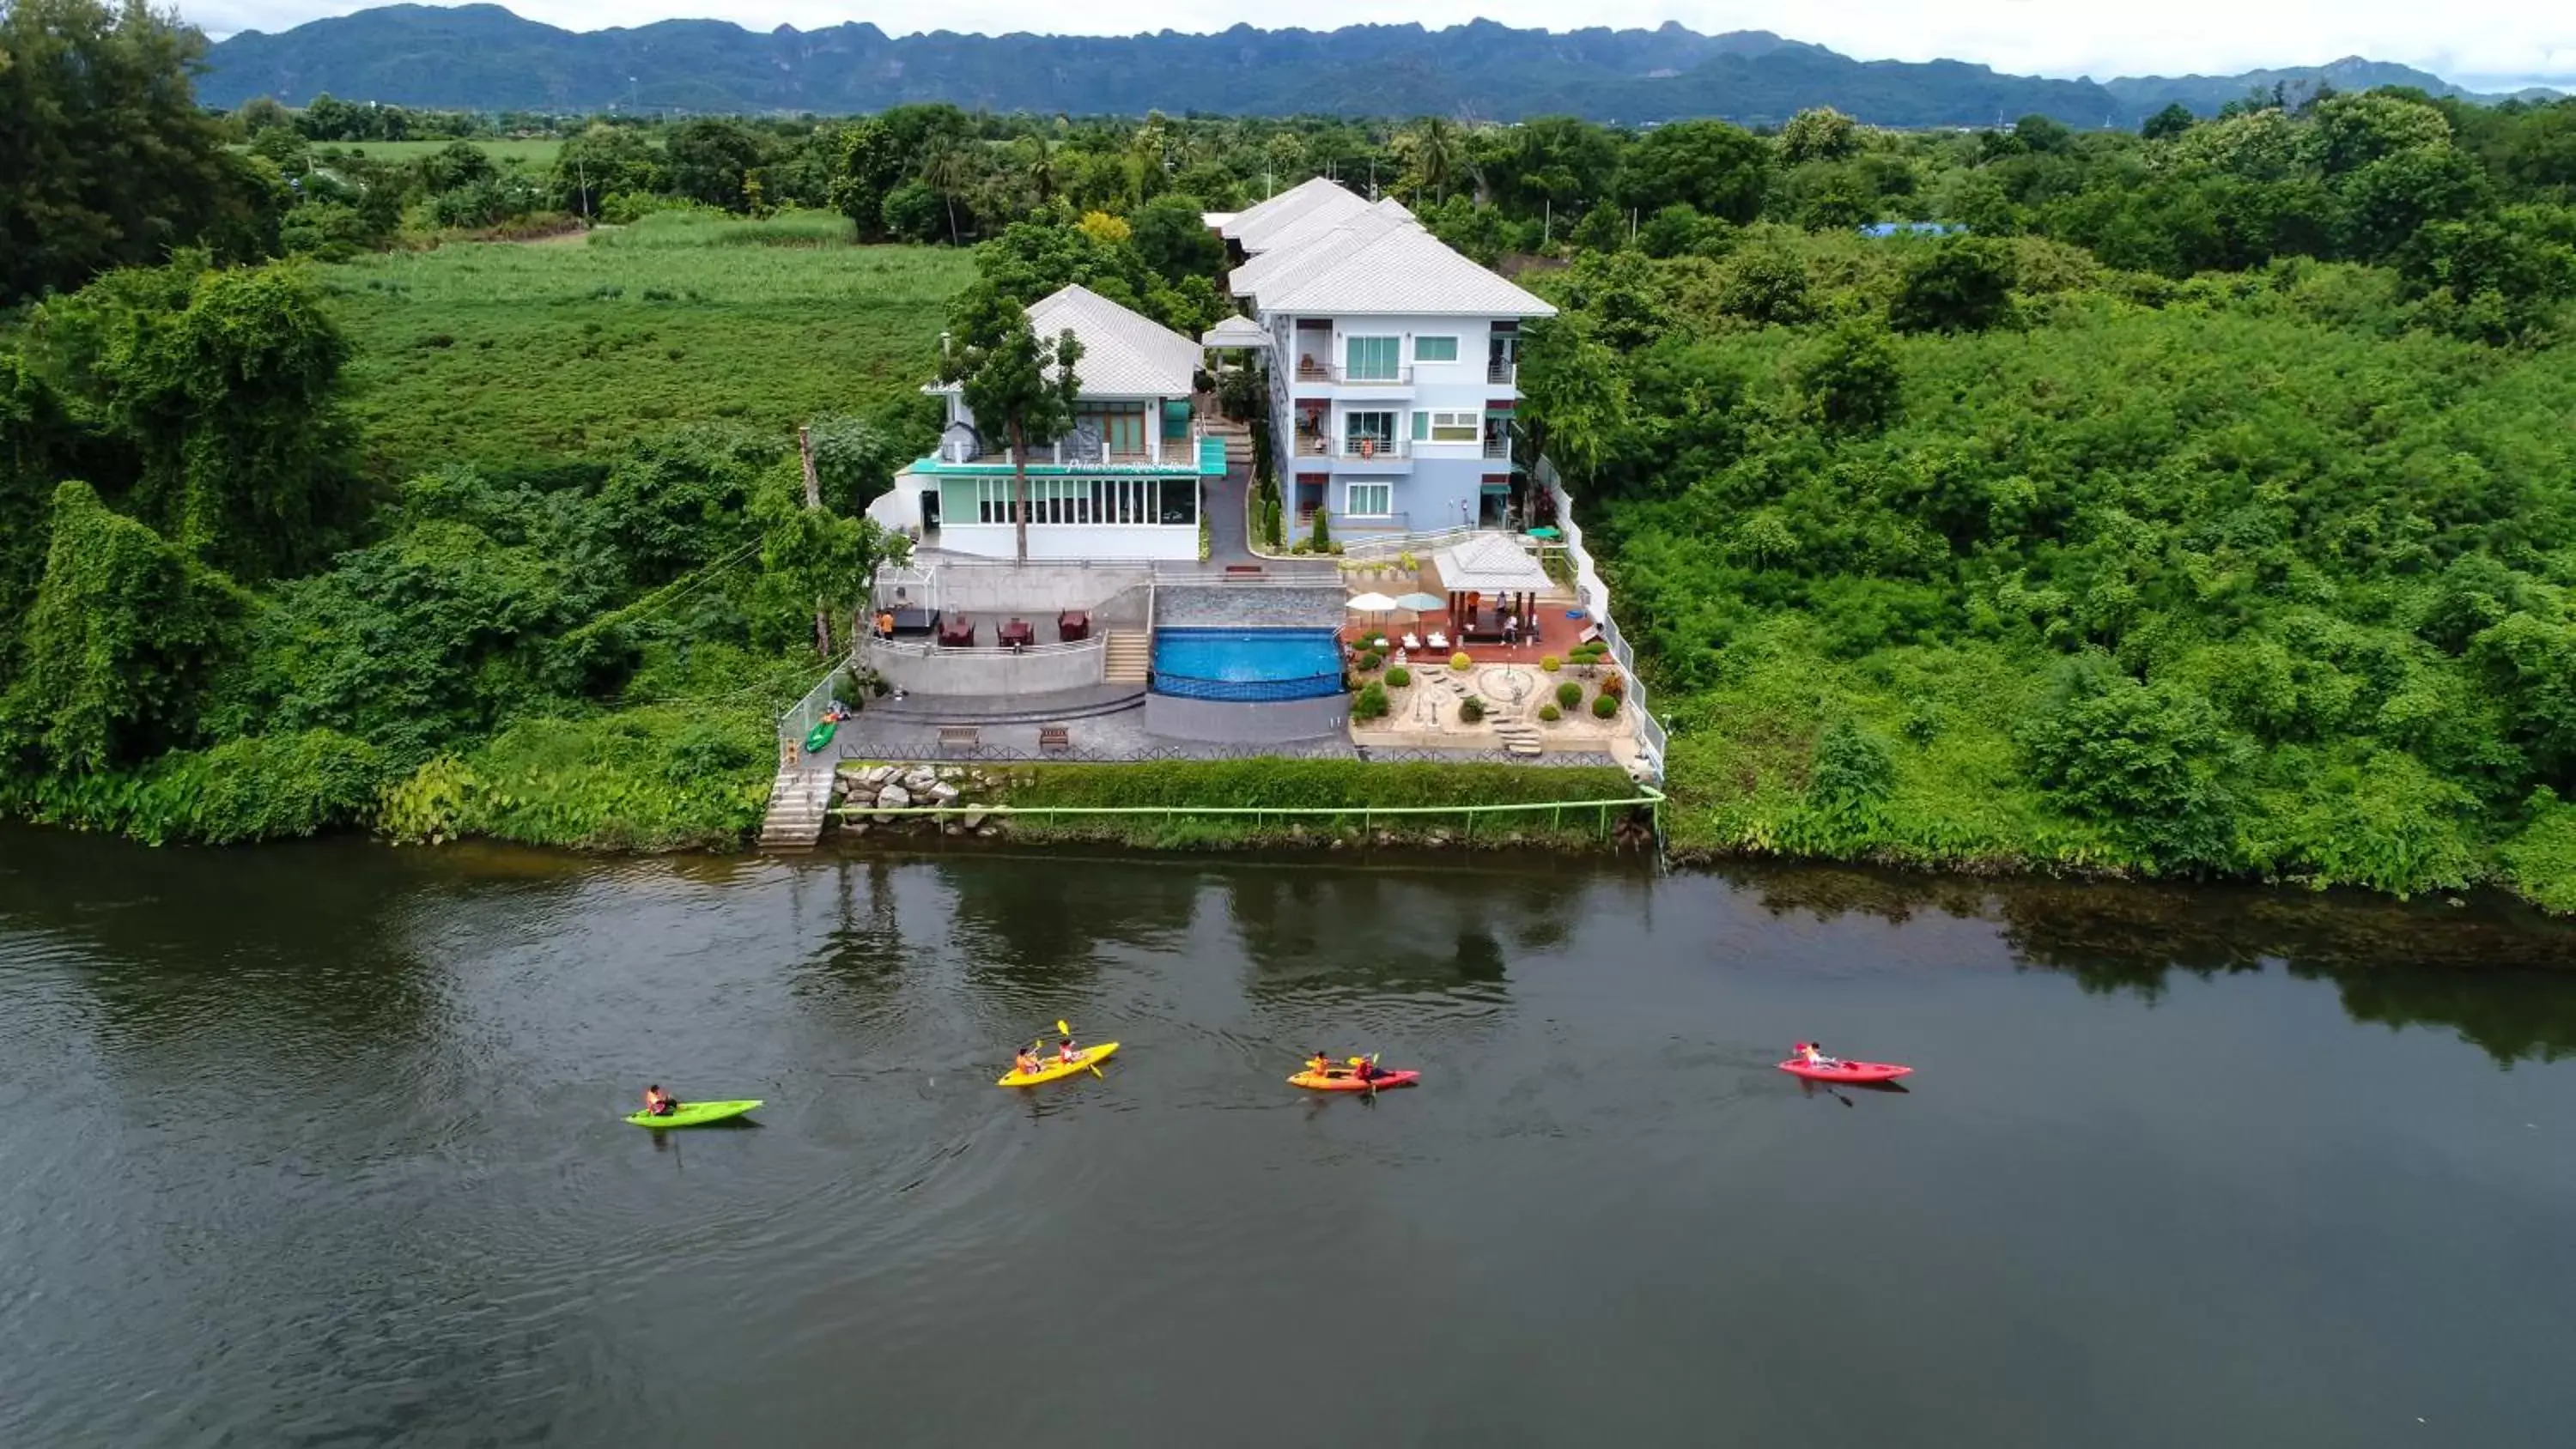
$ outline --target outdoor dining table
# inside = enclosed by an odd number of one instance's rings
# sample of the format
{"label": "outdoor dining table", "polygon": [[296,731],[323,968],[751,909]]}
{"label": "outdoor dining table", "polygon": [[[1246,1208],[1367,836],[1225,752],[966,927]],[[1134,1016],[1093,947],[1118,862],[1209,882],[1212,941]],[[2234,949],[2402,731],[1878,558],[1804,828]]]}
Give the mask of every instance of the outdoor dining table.
{"label": "outdoor dining table", "polygon": [[1034,627],[1024,619],[1012,618],[1000,626],[998,633],[998,642],[1002,647],[1019,648],[1034,644]]}
{"label": "outdoor dining table", "polygon": [[1084,640],[1088,638],[1089,622],[1087,612],[1080,610],[1065,610],[1059,614],[1058,625],[1060,641],[1068,643]]}
{"label": "outdoor dining table", "polygon": [[970,619],[959,618],[940,622],[938,630],[938,643],[944,647],[973,647],[976,641],[976,627]]}

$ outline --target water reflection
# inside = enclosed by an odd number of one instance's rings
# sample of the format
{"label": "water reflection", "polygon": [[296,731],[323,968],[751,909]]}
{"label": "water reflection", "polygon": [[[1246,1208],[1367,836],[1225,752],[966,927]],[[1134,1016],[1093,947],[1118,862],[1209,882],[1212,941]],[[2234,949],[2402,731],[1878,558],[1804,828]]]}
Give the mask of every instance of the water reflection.
{"label": "water reflection", "polygon": [[1994,922],[2018,965],[2067,975],[2085,991],[2159,998],[2176,971],[2202,980],[2280,966],[2296,977],[2331,983],[2352,1019],[2394,1026],[2448,1027],[2502,1063],[2576,1056],[2576,931],[2497,897],[2445,898],[2404,902],[2338,893],[2309,895],[2275,889],[2034,880],[1980,881],[1845,869],[1737,867],[1722,873],[1775,913],[1801,912],[1822,919],[1857,913],[1899,923],[1925,911]]}
{"label": "water reflection", "polygon": [[1070,984],[1090,975],[1108,945],[1168,951],[1187,935],[1195,910],[1196,872],[1190,864],[1167,859],[1145,866],[1112,858],[965,852],[931,858],[953,898],[952,926],[959,947],[978,970],[1007,973],[1025,984]]}

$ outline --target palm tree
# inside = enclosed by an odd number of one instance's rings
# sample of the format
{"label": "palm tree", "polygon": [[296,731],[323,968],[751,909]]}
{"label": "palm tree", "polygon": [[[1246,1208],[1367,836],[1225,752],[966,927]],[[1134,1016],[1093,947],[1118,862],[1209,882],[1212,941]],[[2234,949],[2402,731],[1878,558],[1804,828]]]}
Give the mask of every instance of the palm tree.
{"label": "palm tree", "polygon": [[1055,150],[1044,134],[1031,136],[1032,152],[1026,170],[1026,176],[1039,202],[1043,203],[1052,199],[1058,190]]}
{"label": "palm tree", "polygon": [[952,246],[960,244],[955,211],[955,196],[973,182],[975,171],[974,158],[965,145],[952,139],[936,145],[924,159],[920,173],[922,182],[941,195],[946,207],[951,232]]}
{"label": "palm tree", "polygon": [[1428,117],[1397,138],[1399,149],[1408,154],[1418,189],[1427,189],[1433,192],[1435,202],[1445,200],[1446,191],[1468,167],[1467,147],[1457,127],[1442,117]]}

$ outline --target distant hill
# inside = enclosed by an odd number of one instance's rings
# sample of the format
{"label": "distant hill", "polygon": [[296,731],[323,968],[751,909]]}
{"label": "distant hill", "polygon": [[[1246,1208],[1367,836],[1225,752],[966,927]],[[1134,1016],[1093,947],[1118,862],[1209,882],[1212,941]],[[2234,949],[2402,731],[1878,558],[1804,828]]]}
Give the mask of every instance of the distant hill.
{"label": "distant hill", "polygon": [[1138,114],[1151,109],[1249,114],[1454,115],[1500,120],[1557,112],[1635,124],[1704,115],[1775,124],[1807,106],[1831,105],[1871,123],[1900,126],[1987,125],[2037,111],[2078,126],[2131,125],[2175,99],[2203,112],[2274,81],[2309,86],[2322,74],[2340,89],[2387,82],[2345,78],[2380,71],[2443,94],[2454,89],[2424,73],[2359,60],[2237,77],[2076,81],[2010,76],[1968,62],[1865,62],[1758,30],[1704,36],[1673,23],[1651,30],[1525,31],[1482,20],[1433,32],[1415,24],[1265,31],[1242,25],[1212,36],[1165,32],[1122,37],[932,34],[891,38],[872,24],[755,33],[725,21],[679,20],[594,32],[566,32],[489,4],[443,8],[403,4],[312,22],[277,35],[246,31],[214,45],[199,94],[227,107],[264,94],[297,105],[319,94],[425,107],[584,111],[624,105],[683,111],[852,113],[935,99],[1001,111]]}

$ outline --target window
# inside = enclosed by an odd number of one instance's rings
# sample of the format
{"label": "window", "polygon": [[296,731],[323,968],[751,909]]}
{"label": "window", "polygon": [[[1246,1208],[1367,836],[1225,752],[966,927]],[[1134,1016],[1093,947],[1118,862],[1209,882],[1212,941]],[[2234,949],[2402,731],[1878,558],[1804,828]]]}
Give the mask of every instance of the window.
{"label": "window", "polygon": [[976,517],[978,522],[988,524],[1011,523],[1012,480],[1007,478],[980,478],[972,481],[976,496]]}
{"label": "window", "polygon": [[1353,481],[1346,486],[1344,515],[1355,518],[1384,518],[1392,515],[1392,483],[1388,481]]}
{"label": "window", "polygon": [[1414,341],[1414,355],[1416,363],[1450,363],[1458,360],[1459,339],[1455,336],[1419,336]]}
{"label": "window", "polygon": [[1373,442],[1381,449],[1392,443],[1396,435],[1397,413],[1390,411],[1354,411],[1346,415],[1345,441],[1354,446],[1364,441]]}
{"label": "window", "polygon": [[1482,435],[1482,413],[1473,411],[1428,411],[1414,413],[1414,436],[1416,440],[1439,442],[1477,442]]}
{"label": "window", "polygon": [[1346,338],[1346,378],[1355,381],[1394,381],[1400,377],[1400,338],[1392,336],[1374,337],[1351,336]]}

